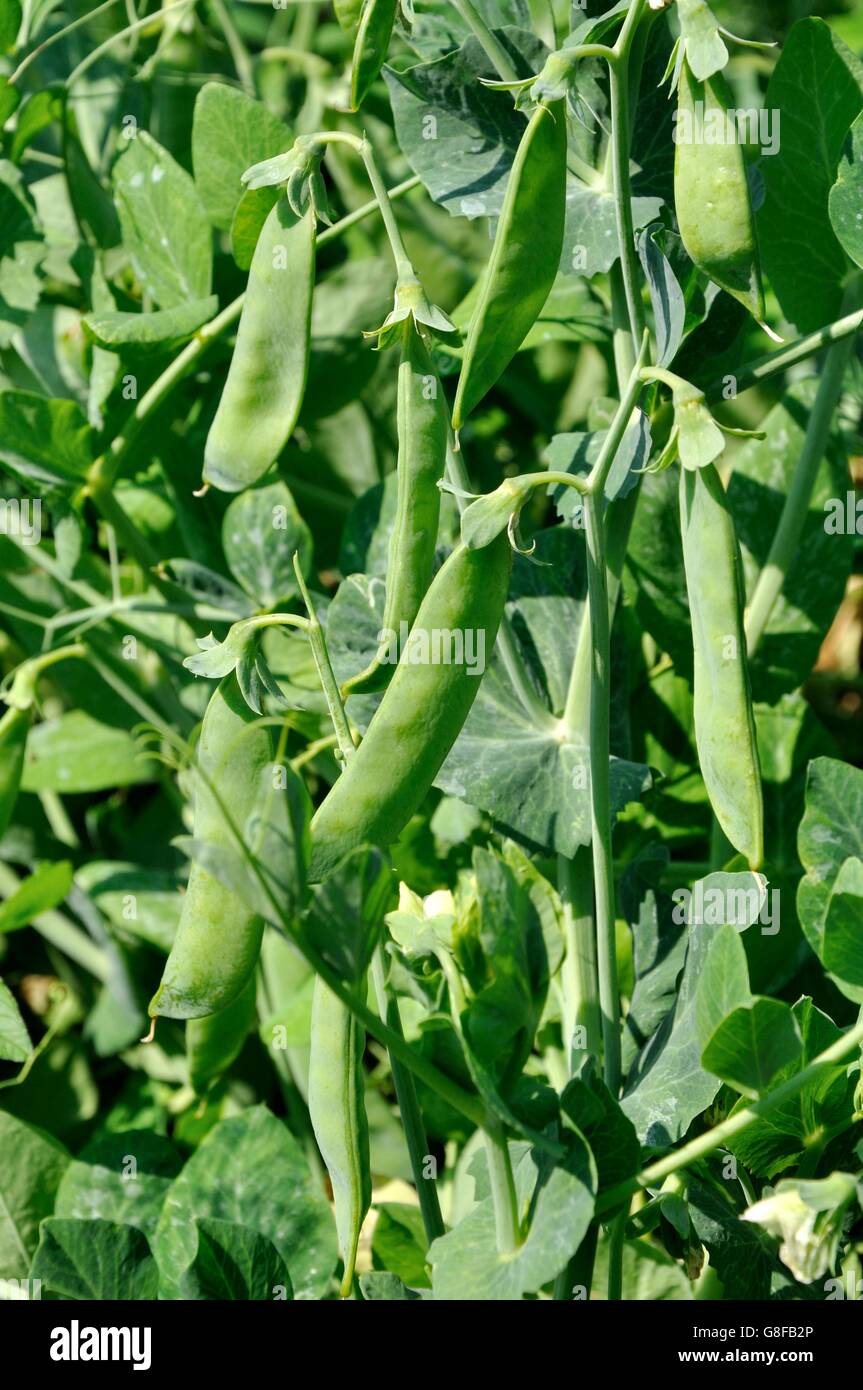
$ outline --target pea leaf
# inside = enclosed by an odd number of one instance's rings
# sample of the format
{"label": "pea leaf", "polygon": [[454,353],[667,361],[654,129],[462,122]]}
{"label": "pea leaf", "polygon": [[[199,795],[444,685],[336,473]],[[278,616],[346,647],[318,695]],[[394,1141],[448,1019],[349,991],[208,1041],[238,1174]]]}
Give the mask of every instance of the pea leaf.
{"label": "pea leaf", "polygon": [[0,1060],[22,1063],[26,1061],[33,1049],[26,1026],[14,997],[6,984],[0,978]]}
{"label": "pea leaf", "polygon": [[800,1054],[801,1040],[790,1007],[783,1001],[760,996],[747,1005],[736,1008],[721,1022],[702,1052],[702,1063],[704,1067],[746,1095],[756,1098],[768,1089],[777,1072]]}
{"label": "pea leaf", "polygon": [[199,1240],[195,1259],[183,1275],[180,1286],[183,1299],[227,1301],[271,1301],[276,1297],[289,1300],[293,1298],[293,1290],[287,1265],[271,1239],[245,1226],[228,1221],[211,1218],[194,1223]]}
{"label": "pea leaf", "polygon": [[822,961],[843,994],[857,1003],[863,1003],[863,861],[856,857],[848,857],[840,868],[831,891],[824,922]]}
{"label": "pea leaf", "polygon": [[121,1133],[103,1135],[90,1141],[66,1167],[57,1192],[54,1213],[58,1218],[81,1220],[98,1219],[136,1228],[149,1238],[154,1233],[166,1192],[182,1168],[183,1160],[177,1149],[163,1137],[148,1130],[126,1130]]}
{"label": "pea leaf", "polygon": [[35,725],[28,736],[28,752],[22,779],[22,789],[26,791],[57,791],[62,793],[100,791],[110,787],[138,785],[155,779],[154,763],[143,755],[137,742],[127,730],[102,723],[80,709],[73,709],[56,718]]}
{"label": "pea leaf", "polygon": [[57,1189],[70,1158],[63,1145],[46,1133],[5,1110],[0,1110],[0,1205],[4,1213],[0,1225],[0,1279],[26,1279],[39,1239],[40,1222],[52,1213]]}
{"label": "pea leaf", "polygon": [[72,884],[73,871],[71,863],[66,860],[55,863],[42,863],[24,880],[19,888],[5,900],[0,908],[0,935],[17,930],[30,924],[34,918],[58,905],[65,900]]}
{"label": "pea leaf", "polygon": [[33,1261],[30,1278],[41,1281],[43,1296],[74,1300],[118,1300],[137,1301],[157,1298],[158,1270],[145,1236],[134,1227],[101,1220],[71,1220],[52,1218],[42,1223],[40,1242]]}
{"label": "pea leaf", "polygon": [[[291,1274],[295,1297],[320,1298],[327,1288],[337,1260],[335,1225],[325,1197],[310,1173],[303,1151],[286,1126],[259,1104],[217,1124],[204,1139],[168,1191],[153,1243],[166,1292],[174,1290],[197,1255],[198,1239],[195,1223],[216,1218],[249,1228],[272,1242]],[[277,1171],[281,1181],[272,1182]]]}
{"label": "pea leaf", "polygon": [[82,321],[83,327],[93,342],[106,349],[132,349],[140,353],[151,352],[168,352],[180,346],[217,312],[219,302],[214,295],[206,298],[181,304],[173,308],[144,313],[108,312],[87,314]]}
{"label": "pea leaf", "polygon": [[847,137],[838,169],[837,179],[829,194],[829,212],[831,224],[842,247],[858,266],[863,266],[863,230],[860,225],[858,212],[863,191],[863,176],[861,176],[860,163],[863,156],[863,112],[854,122]]}
{"label": "pea leaf", "polygon": [[785,315],[804,334],[838,317],[847,262],[830,220],[829,198],[846,135],[863,107],[863,64],[822,19],[802,19],[791,28],[771,77],[765,100],[765,108],[778,113],[781,124],[781,145],[761,166],[766,188],[765,202],[757,218],[761,253],[765,270]]}
{"label": "pea leaf", "polygon": [[299,926],[300,933],[345,981],[356,984],[363,977],[380,935],[385,915],[393,904],[394,887],[389,862],[379,850],[369,847],[360,847],[352,852],[337,865],[324,882],[315,886],[309,906]]}
{"label": "pea leaf", "polygon": [[[823,959],[825,950],[825,925],[835,885],[846,860],[863,858],[863,771],[830,758],[818,757],[810,763],[807,778],[805,811],[798,830],[798,852],[806,873],[798,886],[797,905],[801,925],[809,943],[819,959]],[[835,918],[833,932],[841,918]],[[840,939],[846,934],[839,928]]]}
{"label": "pea leaf", "polygon": [[302,572],[308,575],[312,557],[312,538],[287,485],[280,481],[270,485],[246,490],[232,499],[226,510],[223,522],[222,537],[226,559],[233,576],[261,608],[271,608],[296,597],[298,591],[292,556],[298,551]]}
{"label": "pea leaf", "polygon": [[0,458],[15,473],[29,481],[66,483],[80,482],[95,459],[95,437],[77,402],[46,397],[33,392],[18,390],[0,390]]}
{"label": "pea leaf", "polygon": [[259,101],[224,82],[207,82],[201,87],[195,102],[192,130],[192,159],[196,184],[203,204],[213,225],[225,231],[229,231],[244,190],[239,178],[251,164],[287,150],[292,142],[292,131]]}
{"label": "pea leaf", "polygon": [[166,309],[209,297],[211,287],[212,257],[211,229],[193,179],[147,131],[138,131],[113,168],[112,181],[125,244],[138,279],[160,307]]}

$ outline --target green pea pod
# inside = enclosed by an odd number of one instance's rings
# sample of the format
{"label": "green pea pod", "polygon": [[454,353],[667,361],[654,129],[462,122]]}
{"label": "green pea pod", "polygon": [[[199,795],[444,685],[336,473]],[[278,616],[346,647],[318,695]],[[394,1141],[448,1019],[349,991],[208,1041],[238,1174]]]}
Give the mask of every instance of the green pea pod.
{"label": "green pea pod", "polygon": [[445,470],[448,424],[444,396],[425,343],[411,315],[404,322],[397,397],[398,458],[398,492],[396,514],[389,544],[382,646],[369,667],[345,684],[345,692],[357,693],[384,688],[393,673],[395,663],[387,660],[394,642],[389,633],[399,640],[403,623],[410,630],[432,577],[439,521],[441,496],[438,484]]}
{"label": "green pea pod", "polygon": [[432,581],[394,674],[360,746],[313,817],[311,879],[323,879],[338,861],[358,844],[371,843],[384,848],[396,840],[425,797],[471,710],[485,667],[490,661],[506,598],[511,564],[511,548],[505,532],[482,551],[458,545]]}
{"label": "green pea pod", "polygon": [[251,1029],[256,1009],[256,976],[253,972],[243,989],[232,1002],[218,1012],[202,1018],[189,1019],[186,1028],[186,1049],[190,1082],[196,1094],[203,1097],[225,1074],[239,1055]]}
{"label": "green pea pod", "polygon": [[398,8],[399,0],[364,0],[358,26],[352,60],[351,81],[351,110],[358,110],[373,83],[377,78],[386,57]]}
{"label": "green pea pod", "polygon": [[[755,224],[743,151],[734,134],[727,130],[728,88],[722,73],[717,73],[704,82],[697,81],[684,60],[679,80],[675,164],[675,208],[683,244],[694,264],[723,289],[743,304],[760,323],[766,315]],[[705,143],[711,135],[719,137],[721,143]]]}
{"label": "green pea pod", "polygon": [[362,6],[362,0],[334,0],[334,9],[337,21],[341,29],[350,34],[354,34],[358,25]]}
{"label": "green pea pod", "polygon": [[303,401],[309,361],[311,313],[315,273],[316,219],[313,205],[299,218],[283,196],[268,214],[254,252],[235,348],[222,396],[206,441],[204,479],[226,492],[239,491],[257,481],[277,459],[295,427]]}
{"label": "green pea pod", "polygon": [[556,277],[562,253],[565,215],[567,138],[564,102],[558,101],[548,106],[538,106],[529,122],[516,154],[479,298],[469,328],[453,413],[453,425],[456,430],[500,377],[541,312]]}
{"label": "green pea pod", "polygon": [[[241,898],[209,873],[196,858],[192,864],[177,933],[159,988],[149,1007],[150,1014],[182,1019],[199,1018],[225,1009],[241,993],[257,963],[263,930],[261,919],[250,912]],[[212,695],[205,714],[197,751],[197,766],[217,791],[240,833],[259,806],[266,765],[272,761],[273,752],[269,729],[257,722],[242,697],[233,673],[225,677]],[[194,838],[236,856],[238,844],[212,791],[202,777],[196,782],[194,816]]]}
{"label": "green pea pod", "polygon": [[30,709],[23,710],[10,706],[0,720],[0,838],[4,834],[8,826],[18,798],[26,750],[26,744],[31,718]]}
{"label": "green pea pod", "polygon": [[361,1227],[371,1203],[369,1134],[365,1108],[363,1067],[364,1032],[353,1016],[320,978],[316,978],[313,993],[308,1106],[316,1140],[329,1175],[335,1204],[337,1230],[344,1267],[341,1291],[343,1298],[350,1294]]}
{"label": "green pea pod", "polygon": [[723,485],[713,464],[694,471],[680,470],[680,503],[683,552],[693,636],[694,664],[694,723],[700,766],[713,809],[721,828],[734,848],[745,856],[754,870],[763,859],[763,814],[761,780],[749,682],[743,621],[743,584],[739,549]]}

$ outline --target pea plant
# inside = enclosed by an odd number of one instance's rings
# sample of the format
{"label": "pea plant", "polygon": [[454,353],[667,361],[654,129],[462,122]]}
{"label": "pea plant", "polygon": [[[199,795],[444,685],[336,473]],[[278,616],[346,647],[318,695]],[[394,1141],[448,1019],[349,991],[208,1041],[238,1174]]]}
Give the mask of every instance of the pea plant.
{"label": "pea plant", "polygon": [[0,894],[0,1285],[5,1297],[233,1300],[825,1300],[863,1297],[863,774],[859,469],[863,300],[863,15],[859,7],[660,0],[190,0],[0,1],[0,557]]}

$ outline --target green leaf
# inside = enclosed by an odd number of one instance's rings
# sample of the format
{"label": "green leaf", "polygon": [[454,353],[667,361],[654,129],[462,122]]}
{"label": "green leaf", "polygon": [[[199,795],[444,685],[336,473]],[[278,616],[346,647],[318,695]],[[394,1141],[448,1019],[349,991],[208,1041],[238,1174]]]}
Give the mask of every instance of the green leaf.
{"label": "green leaf", "polygon": [[54,863],[46,862],[38,866],[13,894],[7,898],[0,907],[0,935],[15,931],[30,924],[34,918],[64,902],[72,885],[73,873],[71,862],[61,861]]}
{"label": "green leaf", "polygon": [[94,435],[77,402],[46,397],[29,391],[3,389],[0,393],[0,457],[13,471],[28,480],[56,482],[81,482],[95,459]]}
{"label": "green leaf", "polygon": [[[687,1206],[695,1233],[709,1253],[711,1265],[722,1282],[724,1297],[730,1301],[766,1300],[770,1295],[771,1277],[778,1264],[771,1243],[759,1227],[740,1219],[740,1213],[733,1204],[731,1190],[726,1197],[689,1176],[686,1187]],[[728,1182],[729,1189],[736,1187],[736,1183]]]}
{"label": "green leaf", "polygon": [[427,1271],[427,1245],[421,1212],[418,1207],[401,1203],[381,1203],[376,1206],[377,1217],[372,1238],[372,1258],[375,1268],[393,1274],[413,1288],[429,1288],[430,1282]]}
{"label": "green leaf", "polygon": [[26,1026],[14,997],[4,981],[0,978],[0,1060],[22,1063],[26,1061],[33,1049]]}
{"label": "green leaf", "polygon": [[34,1253],[39,1242],[39,1225],[43,1218],[51,1215],[58,1186],[70,1159],[64,1147],[48,1134],[4,1111],[0,1111],[0,1279],[27,1278]]}
{"label": "green leaf", "polygon": [[27,96],[19,110],[17,121],[10,147],[10,157],[14,163],[18,163],[21,157],[31,143],[44,129],[55,121],[62,119],[63,109],[63,87],[52,85],[43,88]]}
{"label": "green leaf", "polygon": [[[818,1145],[829,1130],[846,1122],[853,1109],[853,1093],[857,1078],[843,1064],[818,1072],[806,1085],[766,1116],[758,1119],[729,1143],[735,1156],[749,1171],[768,1180],[799,1161],[810,1145]],[[802,1039],[802,1050],[799,1056],[782,1069],[774,1079],[774,1088],[800,1071],[840,1037],[842,1031],[806,997],[794,1004],[792,1011]],[[732,1111],[732,1115],[750,1103],[742,1098]]]}
{"label": "green leaf", "polygon": [[753,1000],[751,1004],[735,1008],[718,1026],[702,1052],[702,1063],[705,1068],[744,1094],[756,1098],[767,1090],[777,1072],[800,1054],[802,1043],[791,1008],[782,1001],[761,997]]}
{"label": "green leaf", "polygon": [[420,1294],[407,1287],[397,1275],[380,1271],[374,1271],[359,1275],[360,1288],[365,1301],[409,1301],[421,1298]]}
{"label": "green leaf", "polygon": [[[623,1245],[622,1264],[622,1296],[624,1300],[651,1303],[661,1301],[688,1301],[694,1298],[692,1285],[680,1265],[662,1250],[641,1240],[626,1240]],[[608,1236],[604,1236],[598,1243],[590,1301],[607,1299],[610,1261]]]}
{"label": "green leaf", "polygon": [[110,312],[89,314],[82,319],[82,324],[89,337],[101,347],[115,351],[125,348],[136,349],[139,353],[172,351],[184,343],[204,324],[215,315],[218,309],[218,300],[214,295],[204,299],[191,301],[169,309],[142,313]]}
{"label": "green leaf", "polygon": [[22,785],[24,791],[56,791],[62,793],[87,792],[134,785],[154,780],[156,773],[155,764],[142,754],[134,738],[126,730],[101,723],[82,710],[76,709],[35,726],[30,732]]}
{"label": "green leaf", "polygon": [[830,222],[828,204],[846,134],[863,107],[863,64],[822,19],[802,19],[791,28],[771,77],[764,104],[781,122],[781,143],[777,152],[760,162],[767,194],[757,221],[764,268],[786,317],[804,334],[838,317],[847,262]]}
{"label": "green leaf", "polygon": [[844,861],[832,887],[824,921],[822,963],[832,976],[841,992],[857,1003],[863,1003],[863,861],[855,856]]}
{"label": "green leaf", "polygon": [[202,1142],[168,1192],[153,1244],[163,1279],[172,1288],[195,1259],[197,1248],[195,1222],[215,1218],[250,1228],[272,1241],[291,1274],[295,1295],[300,1298],[320,1298],[327,1289],[336,1264],[337,1254],[335,1226],[328,1204],[309,1171],[303,1152],[285,1125],[259,1105],[217,1125]]}
{"label": "green leaf", "polygon": [[69,1164],[64,1173],[57,1192],[54,1215],[61,1218],[81,1220],[97,1219],[134,1227],[149,1238],[154,1234],[166,1193],[182,1167],[182,1157],[174,1146],[159,1135],[146,1130],[126,1130],[121,1133],[103,1135],[89,1142]]}
{"label": "green leaf", "polygon": [[798,886],[797,907],[804,934],[816,955],[823,960],[825,923],[834,886],[845,861],[850,858],[863,858],[863,770],[830,758],[815,758],[809,765],[806,789],[806,809],[798,830],[798,852],[806,873]]}
{"label": "green leaf", "polygon": [[486,1197],[448,1233],[434,1241],[429,1250],[435,1299],[464,1301],[519,1300],[527,1293],[535,1293],[555,1278],[578,1249],[591,1221],[596,1185],[595,1166],[584,1138],[571,1131],[568,1136],[570,1148],[564,1165],[557,1166],[537,1185],[537,1169],[529,1154],[524,1156],[514,1172],[520,1211],[524,1212],[535,1194],[529,1231],[523,1243],[510,1255],[499,1255],[496,1248],[493,1198]]}
{"label": "green leaf", "polygon": [[223,82],[208,82],[201,87],[195,102],[192,132],[192,159],[196,184],[205,209],[213,225],[224,231],[229,231],[244,190],[240,180],[242,173],[252,164],[287,150],[292,142],[292,132],[259,101]]}
{"label": "green leaf", "polygon": [[195,1259],[183,1275],[180,1285],[184,1299],[227,1301],[265,1301],[293,1299],[293,1289],[286,1264],[273,1242],[256,1230],[224,1220],[210,1218],[194,1223],[199,1237]]}
{"label": "green leaf", "polygon": [[20,28],[22,17],[22,9],[20,0],[4,0],[0,10],[0,52],[5,53],[13,48]]}
{"label": "green leaf", "polygon": [[234,212],[230,230],[232,252],[239,269],[249,270],[260,233],[268,215],[278,200],[280,191],[277,187],[266,186],[261,188],[244,189]]}
{"label": "green leaf", "polygon": [[752,997],[749,986],[749,974],[745,949],[738,929],[731,925],[720,925],[715,931],[709,945],[703,975],[697,987],[696,1002],[696,1017],[699,1036],[703,1047],[729,1015],[736,1008],[745,1008],[751,1003]]}
{"label": "green leaf", "polygon": [[378,849],[362,846],[346,855],[324,881],[314,887],[310,904],[299,925],[300,934],[344,980],[355,984],[363,977],[380,935],[385,914],[393,904],[394,888],[390,863]]}
{"label": "green leaf", "polygon": [[863,156],[863,112],[854,122],[847,137],[839,167],[836,182],[829,194],[829,213],[833,230],[846,253],[859,266],[863,266],[863,228],[860,223],[859,209],[863,192],[863,177],[860,163]]}
{"label": "green leaf", "polygon": [[212,251],[210,226],[193,179],[147,131],[138,131],[114,166],[112,179],[124,239],[135,274],[160,307],[166,309],[208,297],[211,289]]}
{"label": "green leaf", "polygon": [[286,484],[280,481],[267,486],[246,490],[232,499],[226,510],[223,522],[222,537],[226,560],[233,576],[261,608],[273,608],[296,597],[298,590],[292,557],[298,550],[300,567],[304,575],[309,573],[312,560],[312,537]]}
{"label": "green leaf", "polygon": [[133,1227],[100,1220],[69,1220],[52,1218],[42,1223],[40,1243],[35,1255],[30,1278],[41,1280],[41,1296],[55,1299],[97,1301],[113,1300],[134,1301],[156,1299],[158,1289],[158,1270],[144,1235]]}

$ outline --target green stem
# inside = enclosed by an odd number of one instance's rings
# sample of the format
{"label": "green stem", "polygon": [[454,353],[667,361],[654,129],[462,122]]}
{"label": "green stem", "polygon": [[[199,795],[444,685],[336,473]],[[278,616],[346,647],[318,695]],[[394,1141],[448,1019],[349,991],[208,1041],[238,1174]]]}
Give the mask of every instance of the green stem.
{"label": "green stem", "polygon": [[575,1054],[582,1049],[595,1058],[600,1055],[601,1033],[593,907],[593,883],[590,848],[582,845],[572,859],[558,855],[558,887],[564,910],[564,934],[566,950],[561,968],[562,1022],[568,1077],[574,1075]]}
{"label": "green stem", "polygon": [[863,1014],[856,1024],[790,1079],[758,1101],[731,1116],[677,1150],[650,1165],[634,1177],[618,1184],[601,1196],[597,1204],[597,1213],[611,1210],[643,1188],[658,1186],[667,1177],[706,1157],[716,1149],[724,1147],[758,1120],[765,1118],[811,1084],[826,1070],[840,1063],[863,1044]]}
{"label": "green stem", "polygon": [[608,1233],[608,1255],[607,1298],[609,1302],[622,1300],[622,1292],[623,1257],[627,1215],[625,1210],[613,1220]]}
{"label": "green stem", "polygon": [[64,84],[67,91],[107,52],[123,39],[153,25],[156,20],[169,14],[175,16],[179,10],[195,4],[197,0],[175,0],[172,4],[163,7],[110,36],[89,53],[73,70],[66,79]]}
{"label": "green stem", "polygon": [[452,0],[453,7],[461,16],[479,42],[502,81],[513,82],[518,80],[518,74],[507,51],[479,13],[471,0]]}
{"label": "green stem", "polygon": [[756,651],[766,629],[774,606],[781,592],[790,566],[795,559],[806,520],[817,474],[828,443],[833,416],[840,399],[845,372],[854,342],[847,337],[832,345],[827,352],[813,407],[808,420],[804,441],[767,559],[758,577],[745,617],[745,630],[749,656]]}
{"label": "green stem", "polygon": [[253,98],[256,94],[252,63],[249,53],[235,26],[228,10],[222,0],[211,0],[214,12],[223,30],[226,42],[238,77],[245,92]]}
{"label": "green stem", "polygon": [[766,354],[754,360],[735,373],[714,381],[704,388],[705,397],[711,404],[727,399],[726,382],[731,378],[734,398],[744,391],[769,379],[816,354],[822,349],[856,334],[863,326],[863,310],[858,310],[810,334],[800,337],[777,351]]}
{"label": "green stem", "polygon": [[8,79],[9,85],[14,85],[26,70],[43,52],[75,30],[94,19],[117,3],[119,0],[105,0],[102,4],[82,15],[52,34],[25,56]]}
{"label": "green stem", "polygon": [[[429,1156],[428,1140],[412,1073],[399,1059],[390,1054],[390,1064],[413,1177],[427,1240],[429,1244],[446,1232],[442,1216],[434,1177],[428,1176],[425,1171]],[[381,1016],[393,1030],[403,1037],[401,1021],[397,1000],[388,995],[385,984],[382,952],[378,946],[372,959],[371,972],[378,1010]]]}
{"label": "green stem", "polygon": [[610,1091],[616,1096],[620,1082],[620,1010],[617,975],[609,767],[610,757],[610,628],[603,517],[604,498],[592,493],[585,502],[589,610],[592,636],[592,653],[589,727],[591,824],[596,910],[599,993],[602,1021],[604,1076]]}
{"label": "green stem", "polygon": [[308,624],[307,631],[312,652],[338,742],[339,749],[346,763],[355,752],[356,746],[332,667],[323,632],[300,566],[298,552],[294,553],[293,566],[302,597],[308,613]]}
{"label": "green stem", "polygon": [[587,480],[587,491],[601,495],[623,439],[630,424],[634,409],[643,385],[641,374],[649,346],[649,333],[643,330],[640,350],[623,395],[602,444],[599,455]]}
{"label": "green stem", "polygon": [[634,354],[638,353],[644,330],[644,311],[640,291],[633,221],[630,170],[630,52],[645,0],[633,0],[615,46],[617,61],[609,65],[612,131],[611,140],[611,169],[620,257],[630,330]]}
{"label": "green stem", "polygon": [[511,1255],[519,1247],[518,1205],[514,1179],[506,1135],[503,1128],[486,1120],[484,1137],[495,1222],[497,1253],[501,1256]]}

